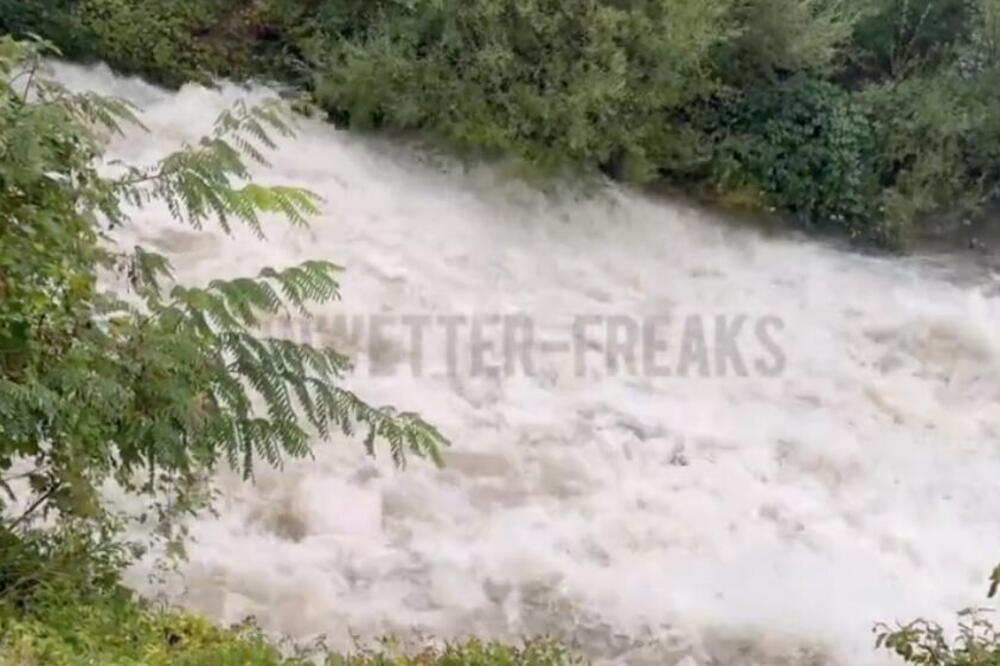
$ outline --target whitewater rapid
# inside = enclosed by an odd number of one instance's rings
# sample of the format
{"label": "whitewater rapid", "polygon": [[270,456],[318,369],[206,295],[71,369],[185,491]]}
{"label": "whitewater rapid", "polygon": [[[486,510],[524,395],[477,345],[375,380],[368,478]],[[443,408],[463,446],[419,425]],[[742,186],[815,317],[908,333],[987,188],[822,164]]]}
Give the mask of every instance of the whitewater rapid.
{"label": "whitewater rapid", "polygon": [[[671,377],[601,372],[599,348],[585,374],[557,354],[534,356],[535,372],[492,376],[448,367],[443,331],[429,330],[420,374],[403,367],[387,377],[363,369],[404,355],[397,346],[362,344],[331,328],[288,329],[316,344],[339,343],[360,367],[348,385],[374,403],[418,411],[453,441],[444,470],[416,460],[398,472],[384,453],[372,461],[358,442],[345,439],[317,446],[314,460],[288,464],[283,472],[260,471],[253,487],[224,475],[218,517],[199,519],[182,576],[154,586],[139,566],[129,580],[147,594],[166,590],[172,599],[226,622],[253,615],[268,629],[305,639],[324,633],[335,648],[385,633],[434,636],[556,634],[599,660],[640,664],[881,664],[872,647],[872,623],[921,615],[947,621],[956,609],[984,602],[986,573],[1000,558],[1000,297],[995,274],[954,279],[956,259],[867,257],[799,239],[770,237],[722,223],[703,211],[614,187],[542,193],[487,167],[464,168],[406,147],[306,120],[298,138],[282,142],[262,180],[310,188],[324,197],[323,214],[306,230],[272,222],[263,243],[247,233],[194,232],[171,221],[165,210],[145,209],[123,234],[169,254],[182,281],[196,284],[321,257],[344,266],[343,303],[322,312],[388,316],[521,315],[533,318],[536,338],[574,340],[573,317],[593,313],[639,320],[669,313],[710,323],[720,316],[781,321],[772,332],[783,362],[779,372]],[[72,87],[125,97],[139,106],[147,129],[113,140],[113,156],[144,164],[209,131],[216,115],[239,99],[260,99],[270,93],[231,86],[168,92],[94,68],[58,66],[59,77]],[[458,338],[458,358],[467,358],[470,340]]]}

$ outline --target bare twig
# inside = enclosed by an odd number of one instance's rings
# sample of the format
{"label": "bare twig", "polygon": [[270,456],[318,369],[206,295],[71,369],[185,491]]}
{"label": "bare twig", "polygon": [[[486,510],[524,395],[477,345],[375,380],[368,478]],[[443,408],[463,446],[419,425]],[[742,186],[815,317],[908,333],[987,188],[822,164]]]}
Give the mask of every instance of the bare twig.
{"label": "bare twig", "polygon": [[7,530],[13,532],[17,527],[23,523],[45,502],[60,488],[60,483],[54,483],[28,507],[28,509],[6,527]]}

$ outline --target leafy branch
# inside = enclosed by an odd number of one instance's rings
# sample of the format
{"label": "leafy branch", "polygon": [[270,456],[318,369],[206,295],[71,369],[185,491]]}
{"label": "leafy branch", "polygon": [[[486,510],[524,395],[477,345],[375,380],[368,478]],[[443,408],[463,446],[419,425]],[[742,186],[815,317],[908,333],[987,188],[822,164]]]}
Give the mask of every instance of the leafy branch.
{"label": "leafy branch", "polygon": [[[148,497],[166,522],[200,507],[204,494],[198,490],[222,462],[251,478],[257,462],[279,467],[285,458],[309,456],[313,440],[360,432],[369,455],[384,441],[395,464],[403,466],[411,454],[438,462],[445,438],[416,414],[370,405],[341,385],[350,362],[336,351],[257,335],[261,317],[294,311],[307,314],[310,307],[339,299],[339,266],[318,259],[287,267],[262,269],[257,276],[213,281],[201,287],[177,285],[168,259],[140,246],[122,254],[107,233],[147,205],[163,204],[177,221],[198,228],[214,222],[228,235],[241,223],[263,238],[263,217],[271,215],[301,226],[319,212],[320,197],[303,189],[255,183],[251,166],[267,167],[266,154],[294,132],[291,115],[277,100],[254,107],[239,103],[219,117],[210,135],[146,167],[121,164],[115,177],[100,171],[107,134],[141,127],[136,110],[124,101],[70,92],[47,77],[41,57],[47,46],[0,39],[0,214],[6,222],[0,226],[0,350],[0,471],[26,461],[47,472],[48,484],[29,483],[28,512],[5,521],[3,513],[16,504],[15,483],[2,482],[0,523],[6,531],[30,529],[40,513],[106,522],[99,489],[110,480],[128,492]],[[123,273],[138,302],[101,289],[97,277],[102,269]],[[30,75],[14,83],[27,66]]]}

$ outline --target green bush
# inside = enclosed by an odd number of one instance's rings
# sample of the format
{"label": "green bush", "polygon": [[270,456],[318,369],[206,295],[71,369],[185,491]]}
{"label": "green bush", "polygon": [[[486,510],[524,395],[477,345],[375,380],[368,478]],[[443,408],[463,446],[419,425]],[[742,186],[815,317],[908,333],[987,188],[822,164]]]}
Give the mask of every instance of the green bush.
{"label": "green bush", "polygon": [[869,118],[847,93],[830,83],[820,80],[797,77],[772,86],[717,97],[700,114],[706,130],[714,139],[713,176],[724,191],[752,188],[761,192],[765,202],[773,207],[791,211],[805,224],[837,225],[853,237],[879,241],[891,241],[891,231],[875,223],[879,216],[872,203],[877,191],[873,180],[874,136]]}
{"label": "green bush", "polygon": [[1000,666],[1000,630],[981,612],[967,610],[959,614],[960,625],[957,639],[950,642],[941,626],[922,620],[918,620],[892,630],[883,628],[877,644],[891,651],[907,663],[928,666]]}
{"label": "green bush", "polygon": [[259,74],[292,77],[297,51],[294,45],[308,32],[312,22],[304,17],[306,4],[280,0],[265,0],[249,3],[238,0],[42,0],[28,4],[22,0],[0,0],[0,32],[22,37],[37,33],[52,42],[68,57],[87,60],[99,59],[122,71],[142,75],[160,84],[174,87],[191,80],[207,83],[217,76],[245,77]]}
{"label": "green bush", "polygon": [[312,40],[311,55],[321,63],[317,75],[317,99],[357,127],[421,128],[461,149],[514,155],[546,170],[562,164],[611,166],[631,180],[642,180],[685,149],[686,136],[667,125],[667,113],[693,98],[707,84],[704,72],[708,51],[723,36],[722,21],[725,1],[659,0],[625,3],[596,0],[458,0],[402,2],[386,0],[362,3],[327,2],[320,11],[323,34]]}
{"label": "green bush", "polygon": [[147,75],[169,85],[177,85],[188,80],[210,81],[211,76],[229,67],[235,67],[242,56],[238,53],[225,53],[203,36],[211,33],[221,17],[224,6],[223,0],[81,0],[76,12],[79,22],[99,40],[98,50],[100,57],[112,65],[123,70]]}
{"label": "green bush", "polygon": [[32,33],[44,36],[57,45],[67,57],[87,58],[99,55],[100,50],[97,45],[97,37],[84,27],[75,12],[75,8],[79,0],[34,0],[30,2],[23,0],[0,0],[0,34],[7,33],[20,37],[24,37]]}
{"label": "green bush", "polygon": [[[952,641],[947,637],[943,628],[936,624],[922,619],[892,628],[884,624],[877,625],[875,629],[877,636],[876,646],[885,648],[901,658],[904,662],[924,666],[1000,666],[1000,629],[989,619],[987,610],[971,608],[959,613],[959,626],[957,635]],[[996,597],[1000,584],[1000,565],[992,573],[988,598]]]}
{"label": "green bush", "polygon": [[864,14],[848,0],[734,0],[727,17],[729,35],[719,44],[714,62],[715,70],[730,85],[747,89],[759,84],[768,84],[794,74],[813,76],[832,74],[844,60],[855,27]]}
{"label": "green bush", "polygon": [[960,45],[969,40],[979,0],[876,0],[867,4],[863,17],[857,24],[853,40],[854,75],[879,80],[888,78],[899,79],[918,73],[926,74],[953,60]]}
{"label": "green bush", "polygon": [[1000,129],[1000,79],[995,69],[968,79],[949,74],[912,78],[897,84],[870,88],[863,95],[873,118],[878,149],[876,170],[881,182],[880,204],[887,219],[897,227],[913,229],[920,220],[933,219],[939,224],[955,223],[975,214],[1000,191],[1000,144],[995,139]]}

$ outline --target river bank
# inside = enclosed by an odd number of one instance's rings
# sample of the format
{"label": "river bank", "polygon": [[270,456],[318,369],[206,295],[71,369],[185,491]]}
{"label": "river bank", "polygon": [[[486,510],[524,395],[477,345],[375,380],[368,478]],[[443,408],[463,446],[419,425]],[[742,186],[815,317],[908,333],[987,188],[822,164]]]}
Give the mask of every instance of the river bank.
{"label": "river bank", "polygon": [[535,174],[570,168],[586,174],[602,171],[627,184],[662,179],[687,192],[711,192],[713,198],[762,211],[782,210],[795,228],[838,235],[858,244],[904,248],[932,232],[945,215],[973,221],[974,236],[964,224],[953,236],[977,248],[993,239],[991,216],[982,212],[997,194],[997,71],[992,39],[993,0],[916,0],[918,8],[900,0],[849,1],[827,7],[803,0],[713,0],[707,3],[666,0],[626,7],[574,0],[550,8],[540,1],[478,0],[476,4],[317,1],[312,3],[161,0],[153,4],[122,0],[47,0],[37,7],[7,0],[0,30],[40,34],[55,41],[69,57],[94,59],[173,85],[222,77],[279,79],[306,93],[341,127],[414,132],[473,160],[514,157]]}

